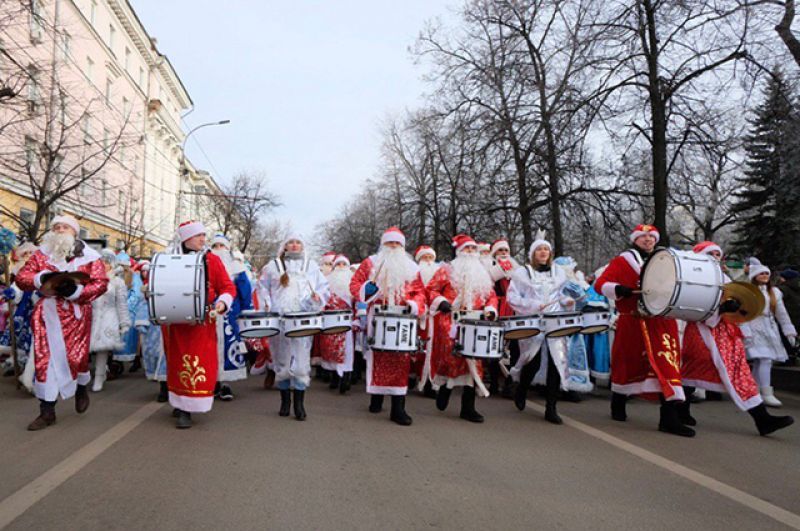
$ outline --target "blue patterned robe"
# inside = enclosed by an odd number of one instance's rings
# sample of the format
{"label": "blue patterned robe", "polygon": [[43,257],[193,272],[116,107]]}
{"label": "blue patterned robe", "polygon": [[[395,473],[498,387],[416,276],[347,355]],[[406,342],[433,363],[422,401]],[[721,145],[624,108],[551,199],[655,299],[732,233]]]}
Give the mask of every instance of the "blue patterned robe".
{"label": "blue patterned robe", "polygon": [[236,295],[229,311],[224,316],[217,319],[217,333],[218,351],[220,358],[218,380],[222,382],[246,379],[247,375],[245,359],[246,349],[240,336],[238,324],[236,320],[241,312],[252,308],[252,286],[245,270],[234,275],[232,279],[236,289]]}

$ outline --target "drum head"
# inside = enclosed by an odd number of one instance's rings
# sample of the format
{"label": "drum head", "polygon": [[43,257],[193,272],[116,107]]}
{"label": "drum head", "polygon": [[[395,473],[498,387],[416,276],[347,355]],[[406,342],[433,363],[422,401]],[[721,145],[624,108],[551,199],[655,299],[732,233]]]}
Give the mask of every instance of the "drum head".
{"label": "drum head", "polygon": [[326,329],[321,332],[324,335],[334,335],[344,333],[350,330],[352,328],[349,326],[344,325],[340,326],[333,327]]}
{"label": "drum head", "polygon": [[513,340],[526,339],[537,335],[542,331],[538,329],[529,328],[531,329],[516,329],[512,331],[507,331],[504,335],[505,339]]}
{"label": "drum head", "polygon": [[316,335],[321,333],[321,329],[317,328],[312,329],[303,329],[285,332],[285,337],[294,338],[298,338],[311,336]]}
{"label": "drum head", "polygon": [[239,332],[241,336],[247,338],[263,338],[272,337],[278,334],[280,330],[271,328],[269,329],[257,329]]}
{"label": "drum head", "polygon": [[546,338],[558,338],[576,334],[582,331],[580,326],[571,326],[573,327],[562,328],[546,334]]}
{"label": "drum head", "polygon": [[641,283],[643,304],[649,313],[653,315],[662,315],[669,307],[675,290],[678,274],[676,268],[675,259],[669,251],[662,250],[656,252],[648,262],[642,275]]}
{"label": "drum head", "polygon": [[580,334],[588,335],[605,332],[609,329],[608,325],[602,324],[604,325],[595,325],[586,327],[581,330]]}

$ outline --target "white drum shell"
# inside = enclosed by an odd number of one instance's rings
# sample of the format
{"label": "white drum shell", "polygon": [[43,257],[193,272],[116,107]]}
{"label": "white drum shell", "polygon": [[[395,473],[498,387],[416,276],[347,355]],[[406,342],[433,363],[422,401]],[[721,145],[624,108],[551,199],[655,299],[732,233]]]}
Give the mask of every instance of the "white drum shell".
{"label": "white drum shell", "polygon": [[258,338],[271,337],[280,333],[281,320],[280,315],[276,313],[246,310],[241,312],[237,320],[241,336],[247,338]]}
{"label": "white drum shell", "polygon": [[713,315],[720,303],[724,278],[720,264],[713,257],[672,249],[662,249],[655,252],[644,269],[641,282],[642,292],[642,303],[645,309],[650,315],[666,317],[688,321],[702,321]]}
{"label": "white drum shell", "polygon": [[206,317],[206,276],[204,260],[204,253],[178,254],[157,253],[152,257],[148,281],[148,300],[150,319],[154,324],[164,325],[171,324],[195,324],[204,322]]}
{"label": "white drum shell", "polygon": [[322,312],[322,334],[337,334],[346,332],[352,328],[352,313],[347,310],[341,310],[339,311],[326,311]]}
{"label": "white drum shell", "polygon": [[582,325],[581,334],[592,334],[606,332],[610,327],[611,313],[607,311],[602,312],[584,312],[582,315]]}
{"label": "white drum shell", "polygon": [[281,320],[284,336],[292,338],[302,337],[306,337],[319,334],[322,329],[322,317],[320,313],[308,312],[301,312],[299,313],[288,313],[283,315]]}
{"label": "white drum shell", "polygon": [[537,315],[521,315],[517,316],[503,317],[499,321],[504,327],[504,335],[505,339],[524,339],[538,335],[542,331],[543,327],[541,316]]}
{"label": "white drum shell", "polygon": [[544,314],[542,320],[544,324],[545,334],[548,337],[562,337],[572,335],[580,332],[583,327],[582,315],[577,312],[557,312]]}
{"label": "white drum shell", "polygon": [[499,322],[463,320],[458,323],[457,341],[455,349],[458,354],[464,357],[482,359],[500,359],[503,355],[503,348],[504,326]]}
{"label": "white drum shell", "polygon": [[389,352],[406,353],[412,353],[419,351],[419,344],[417,318],[410,315],[406,315],[382,313],[376,313],[372,319],[369,342],[373,350]]}

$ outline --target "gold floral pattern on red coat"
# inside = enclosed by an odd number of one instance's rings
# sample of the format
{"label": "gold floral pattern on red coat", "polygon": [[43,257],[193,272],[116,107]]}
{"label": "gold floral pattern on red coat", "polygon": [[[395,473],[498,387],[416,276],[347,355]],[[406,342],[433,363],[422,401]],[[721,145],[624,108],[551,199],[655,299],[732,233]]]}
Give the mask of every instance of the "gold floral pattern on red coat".
{"label": "gold floral pattern on red coat", "polygon": [[190,387],[194,390],[197,386],[197,384],[206,381],[206,369],[200,365],[200,361],[199,356],[191,356],[189,353],[182,356],[183,370],[179,372],[180,383],[186,387]]}

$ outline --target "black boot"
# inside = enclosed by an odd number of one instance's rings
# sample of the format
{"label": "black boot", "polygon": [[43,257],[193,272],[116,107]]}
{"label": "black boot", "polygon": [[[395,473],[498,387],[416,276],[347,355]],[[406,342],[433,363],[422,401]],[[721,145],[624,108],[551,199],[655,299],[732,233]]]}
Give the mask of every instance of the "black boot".
{"label": "black boot", "polygon": [[295,389],[293,393],[294,408],[295,418],[300,421],[305,420],[307,415],[304,406],[304,397],[305,391]]}
{"label": "black boot", "polygon": [[484,417],[476,411],[475,407],[476,393],[474,387],[470,386],[465,386],[462,391],[461,404],[460,418],[476,423],[480,423],[484,422]]}
{"label": "black boot", "polygon": [[88,390],[86,385],[77,385],[77,388],[75,396],[75,409],[77,413],[81,414],[85,412],[88,408],[90,404],[90,400]]}
{"label": "black boot", "polygon": [[38,431],[47,427],[55,423],[56,422],[55,407],[56,401],[48,401],[40,400],[40,415],[30,423],[27,428],[30,431]]}
{"label": "black boot", "polygon": [[502,398],[509,399],[514,399],[514,393],[513,380],[511,376],[507,376],[504,380],[502,388],[500,392]]}
{"label": "black boot", "polygon": [[159,382],[159,392],[157,398],[157,402],[163,403],[168,401],[168,388],[167,383],[162,381],[163,382]]}
{"label": "black boot", "polygon": [[129,373],[134,373],[141,369],[141,357],[137,356],[133,361],[129,369]]}
{"label": "black boot", "polygon": [[752,408],[747,411],[752,417],[761,436],[765,436],[791,425],[795,422],[792,416],[771,416],[763,403],[757,406]]}
{"label": "black boot", "polygon": [[438,410],[443,411],[448,407],[449,402],[452,391],[452,389],[447,387],[447,385],[442,385],[439,389],[437,394],[436,401],[436,406]]}
{"label": "black boot", "polygon": [[623,422],[627,420],[626,408],[627,396],[620,393],[612,392],[611,405],[611,416],[613,420]]}
{"label": "black boot", "polygon": [[676,408],[680,422],[687,426],[696,426],[697,422],[695,418],[691,415],[690,410],[690,404],[689,400],[685,400],[676,404]]}
{"label": "black boot", "polygon": [[350,390],[350,386],[351,372],[345,372],[340,379],[339,386],[339,394],[345,394]]}
{"label": "black boot", "polygon": [[564,423],[557,412],[556,405],[560,390],[561,378],[555,363],[551,358],[547,366],[546,385],[546,403],[545,418],[548,422],[559,425]]}
{"label": "black boot", "polygon": [[329,371],[325,369],[321,369],[321,380],[326,383],[330,383],[331,379],[331,371]]}
{"label": "black boot", "polygon": [[412,418],[405,412],[405,396],[401,396],[391,395],[391,410],[390,419],[394,422],[402,426],[408,426],[412,424]]}
{"label": "black boot", "polygon": [[370,396],[370,400],[369,411],[372,413],[378,413],[382,411],[383,404],[384,400],[384,396],[382,395],[374,394]]}
{"label": "black boot", "polygon": [[338,388],[340,384],[340,376],[339,376],[337,371],[333,370],[335,371],[330,371],[330,378],[329,389],[333,390]]}
{"label": "black boot", "polygon": [[436,399],[437,395],[436,391],[434,390],[430,381],[427,381],[424,386],[423,389],[423,396],[427,398],[429,398]]}
{"label": "black boot", "polygon": [[679,419],[676,404],[662,399],[662,404],[660,408],[660,419],[658,429],[663,432],[685,437],[695,437],[695,430],[682,424]]}
{"label": "black boot", "polygon": [[[523,367],[520,373],[520,380],[517,386],[514,397],[515,406],[516,406],[518,410],[522,411],[526,408],[526,404],[529,388],[535,376],[537,369],[534,365],[533,360]],[[542,356],[540,353],[540,359]]]}
{"label": "black boot", "polygon": [[489,389],[490,395],[497,395],[499,391],[500,369],[499,360],[490,360],[488,363],[488,371],[489,375],[490,383]]}
{"label": "black boot", "polygon": [[191,414],[187,412],[182,410],[178,410],[178,415],[176,419],[176,423],[175,425],[177,429],[187,429],[192,427]]}
{"label": "black boot", "polygon": [[291,404],[291,393],[289,389],[280,389],[281,405],[280,403],[279,416],[285,417],[289,416],[290,412]]}

